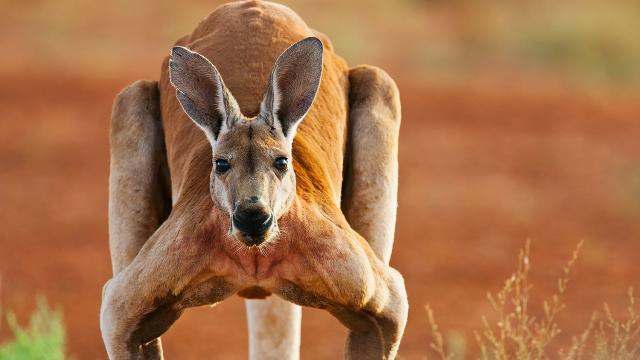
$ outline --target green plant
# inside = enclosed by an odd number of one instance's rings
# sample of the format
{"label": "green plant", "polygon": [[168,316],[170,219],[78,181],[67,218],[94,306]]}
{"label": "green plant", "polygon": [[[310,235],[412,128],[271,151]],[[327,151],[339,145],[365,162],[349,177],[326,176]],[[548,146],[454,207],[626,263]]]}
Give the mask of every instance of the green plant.
{"label": "green plant", "polygon": [[24,359],[35,360],[60,360],[65,359],[65,333],[62,318],[60,311],[50,309],[47,305],[44,299],[38,299],[36,310],[32,315],[27,326],[23,327],[18,324],[15,314],[11,312],[7,312],[6,316],[7,324],[14,336],[14,339],[6,343],[0,344],[0,360],[20,360]]}

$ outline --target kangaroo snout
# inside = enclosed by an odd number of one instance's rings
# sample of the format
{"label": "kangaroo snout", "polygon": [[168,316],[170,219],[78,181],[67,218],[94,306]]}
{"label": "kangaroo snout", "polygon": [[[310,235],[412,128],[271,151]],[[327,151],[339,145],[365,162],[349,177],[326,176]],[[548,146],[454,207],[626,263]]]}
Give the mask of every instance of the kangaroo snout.
{"label": "kangaroo snout", "polygon": [[265,239],[265,235],[272,225],[273,223],[273,218],[267,208],[257,203],[249,203],[249,204],[238,206],[233,214],[232,219],[233,226],[244,235],[242,240],[247,245],[260,245]]}

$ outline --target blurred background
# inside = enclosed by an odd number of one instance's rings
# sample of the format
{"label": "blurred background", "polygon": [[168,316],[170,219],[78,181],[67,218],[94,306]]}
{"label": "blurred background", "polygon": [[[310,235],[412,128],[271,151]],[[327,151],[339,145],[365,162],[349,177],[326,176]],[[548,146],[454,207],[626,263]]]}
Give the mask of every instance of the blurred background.
{"label": "blurred background", "polygon": [[[539,303],[555,289],[555,280],[579,240],[586,241],[570,282],[560,322],[567,332],[560,335],[559,346],[568,343],[569,334],[587,326],[592,311],[608,301],[615,316],[625,311],[627,285],[640,286],[640,22],[640,3],[636,0],[498,0],[282,1],[332,40],[337,51],[352,65],[367,63],[385,68],[398,83],[404,105],[400,145],[400,192],[396,242],[392,264],[405,275],[412,309],[400,356],[404,359],[422,359],[429,355],[430,334],[423,305],[431,304],[446,339],[474,352],[473,331],[482,328],[482,317],[495,318],[485,293],[498,290],[517,264],[516,253],[530,238],[534,313],[543,311]],[[97,325],[102,284],[110,277],[107,231],[108,128],[112,99],[122,87],[140,78],[158,79],[161,61],[177,38],[191,31],[220,1],[167,1],[1,0],[0,133],[0,307],[14,310],[20,323],[27,321],[39,294],[61,310],[67,333],[67,353],[75,359],[106,358]],[[247,358],[247,337],[243,301],[236,296],[216,307],[188,310],[163,339],[167,358],[192,359],[210,358],[239,359]],[[346,332],[338,322],[322,311],[306,309],[303,316],[302,359],[341,358]],[[14,337],[3,319],[0,323],[0,342]]]}

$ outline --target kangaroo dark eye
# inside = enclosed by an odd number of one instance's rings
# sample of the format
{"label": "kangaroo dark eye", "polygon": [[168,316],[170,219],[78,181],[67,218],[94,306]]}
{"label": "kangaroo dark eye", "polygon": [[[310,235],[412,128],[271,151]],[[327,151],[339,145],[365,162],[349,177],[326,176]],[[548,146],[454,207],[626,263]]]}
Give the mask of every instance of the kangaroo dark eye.
{"label": "kangaroo dark eye", "polygon": [[279,170],[282,171],[286,171],[288,166],[288,159],[285,157],[279,157],[281,158],[277,158],[274,162],[274,167]]}
{"label": "kangaroo dark eye", "polygon": [[215,169],[216,173],[221,174],[225,173],[226,172],[230,169],[230,165],[228,161],[223,159],[219,159],[215,161]]}

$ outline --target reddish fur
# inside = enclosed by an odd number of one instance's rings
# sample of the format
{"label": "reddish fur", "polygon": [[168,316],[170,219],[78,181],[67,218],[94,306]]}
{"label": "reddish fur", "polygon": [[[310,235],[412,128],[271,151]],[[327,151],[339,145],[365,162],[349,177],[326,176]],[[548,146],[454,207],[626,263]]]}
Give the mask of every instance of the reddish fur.
{"label": "reddish fur", "polygon": [[[273,64],[281,52],[293,43],[305,37],[320,35],[307,27],[297,15],[268,3],[249,1],[222,6],[205,18],[191,34],[179,40],[176,44],[187,47],[207,57],[216,67],[246,116],[256,116],[265,91]],[[325,44],[323,77],[314,104],[298,129],[293,146],[293,156],[297,185],[297,195],[304,203],[318,205],[326,212],[343,219],[339,206],[345,143],[348,102],[348,68],[344,60],[334,53],[326,37],[322,36]],[[212,241],[206,232],[211,231],[222,237],[228,223],[227,217],[211,204],[209,189],[209,177],[212,165],[210,145],[203,134],[184,113],[176,100],[174,87],[170,84],[167,68],[168,58],[164,60],[160,83],[162,113],[173,192],[176,207],[199,208],[203,212],[195,215],[191,225],[202,228],[196,232]],[[298,226],[307,227],[310,218],[299,212],[299,216],[289,214],[282,219],[283,234],[268,258],[260,256],[253,250],[239,251],[225,239],[220,239],[228,254],[246,272],[257,276],[260,270],[270,272],[272,265],[285,255],[289,240]],[[204,224],[212,224],[223,231],[215,231]],[[218,19],[224,19],[224,27],[219,26]],[[256,291],[240,293],[251,296]],[[258,260],[270,264],[257,264]],[[206,222],[201,216],[209,216]],[[297,234],[303,238],[310,235]],[[241,44],[235,39],[244,39]]]}
{"label": "reddish fur", "polygon": [[[239,4],[235,3],[222,6],[205,18],[191,34],[179,40],[176,44],[187,47],[207,57],[218,69],[226,85],[237,100],[244,115],[253,116],[259,112],[260,103],[266,89],[272,66],[281,52],[293,43],[306,37],[318,35],[291,11],[283,12],[281,7],[276,8],[273,4],[256,1],[250,1]],[[336,202],[340,196],[345,143],[348,102],[348,68],[344,60],[334,53],[325,37],[324,67],[322,81],[314,103],[298,130],[294,142],[293,159],[298,183],[297,192],[300,197],[319,203],[340,206]],[[174,195],[180,192],[179,201],[188,201],[197,197],[208,197],[208,188],[202,179],[208,180],[212,161],[202,161],[210,157],[210,147],[203,134],[182,111],[175,97],[175,90],[168,80],[168,56],[163,63],[160,84],[162,114]],[[219,25],[219,19],[224,19],[224,26]],[[181,189],[190,190],[183,194]]]}
{"label": "reddish fur", "polygon": [[[406,322],[408,305],[402,276],[388,265],[395,221],[397,178],[397,134],[399,122],[399,97],[394,83],[384,72],[366,66],[349,71],[344,61],[333,52],[327,39],[307,27],[299,17],[283,6],[247,0],[222,6],[201,22],[194,32],[177,42],[205,56],[215,65],[246,117],[257,115],[274,61],[284,49],[305,37],[316,36],[324,39],[324,65],[321,85],[313,105],[297,131],[292,154],[297,181],[296,195],[287,211],[277,220],[281,235],[261,248],[245,246],[229,234],[230,216],[216,208],[210,194],[211,146],[203,134],[182,111],[168,77],[166,59],[159,84],[162,128],[154,114],[155,84],[139,82],[122,92],[114,109],[114,123],[119,124],[142,122],[149,127],[142,142],[153,148],[141,147],[135,127],[126,126],[112,135],[112,164],[110,186],[110,237],[115,276],[105,285],[101,310],[101,331],[110,357],[117,359],[137,358],[143,353],[157,359],[162,352],[158,336],[165,332],[185,308],[219,302],[236,292],[251,297],[273,292],[286,301],[328,310],[350,329],[346,348],[347,358],[368,359],[391,358],[395,356]],[[164,158],[158,154],[165,146],[157,136],[164,131],[168,166],[170,171],[173,206],[167,219],[156,216],[164,211],[164,204],[153,197],[163,197]],[[345,156],[349,162],[346,195],[341,199]],[[151,225],[163,224],[151,234]],[[226,138],[232,142],[241,142],[240,137]],[[264,138],[263,134],[256,130],[254,138]],[[351,130],[347,135],[347,116]],[[350,150],[344,153],[348,141]]]}

